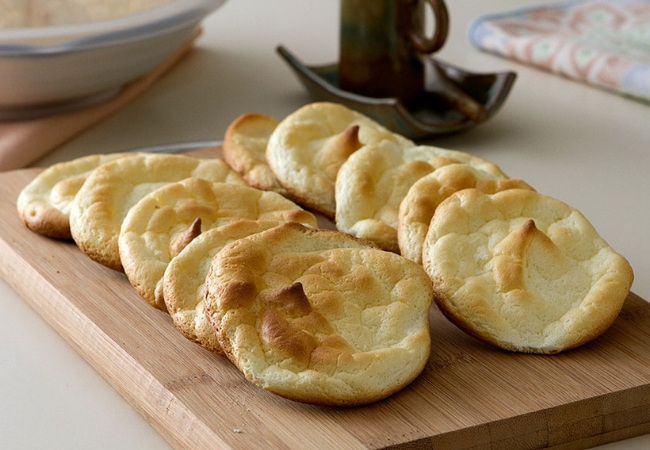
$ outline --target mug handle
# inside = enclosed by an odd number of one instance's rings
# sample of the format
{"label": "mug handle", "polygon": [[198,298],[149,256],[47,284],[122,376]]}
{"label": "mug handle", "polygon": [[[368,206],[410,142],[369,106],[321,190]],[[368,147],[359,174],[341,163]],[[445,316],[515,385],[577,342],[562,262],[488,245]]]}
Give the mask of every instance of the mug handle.
{"label": "mug handle", "polygon": [[419,52],[429,54],[437,51],[443,46],[447,38],[449,27],[449,14],[444,0],[424,0],[432,8],[435,24],[435,32],[432,38],[428,38],[423,35],[422,26],[422,21],[420,4],[420,0],[413,0],[413,14],[412,27],[409,34],[412,41],[415,47]]}

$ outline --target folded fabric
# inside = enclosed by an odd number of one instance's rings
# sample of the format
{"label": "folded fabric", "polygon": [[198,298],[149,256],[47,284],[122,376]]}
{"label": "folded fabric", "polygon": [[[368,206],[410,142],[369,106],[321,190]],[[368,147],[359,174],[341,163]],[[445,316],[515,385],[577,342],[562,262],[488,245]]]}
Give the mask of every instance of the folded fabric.
{"label": "folded fabric", "polygon": [[478,48],[623,95],[650,102],[650,0],[585,0],[523,9],[480,17],[470,26],[469,41]]}
{"label": "folded fabric", "polygon": [[66,113],[30,120],[0,123],[0,171],[12,170],[28,166],[45,155],[126,106],[150,88],[176,65],[193,48],[193,44],[200,33],[200,31],[166,60],[149,73],[140,79],[124,87],[119,94],[104,103]]}

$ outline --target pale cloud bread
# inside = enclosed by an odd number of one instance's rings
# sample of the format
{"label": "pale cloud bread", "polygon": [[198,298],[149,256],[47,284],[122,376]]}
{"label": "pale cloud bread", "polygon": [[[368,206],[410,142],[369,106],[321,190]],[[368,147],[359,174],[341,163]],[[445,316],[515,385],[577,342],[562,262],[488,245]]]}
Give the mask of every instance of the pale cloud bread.
{"label": "pale cloud bread", "polygon": [[487,193],[494,193],[511,188],[534,189],[522,180],[508,179],[503,179],[485,171],[474,168],[468,164],[458,163],[460,164],[450,164],[439,168],[414,182],[410,187],[399,205],[397,224],[397,237],[400,254],[418,263],[422,263],[422,246],[431,220],[438,205],[452,194],[463,189],[475,188]]}
{"label": "pale cloud bread", "polygon": [[428,317],[432,291],[430,280],[421,267],[397,255],[379,250],[373,245],[336,231],[312,230],[289,223],[234,242],[223,248],[214,258],[207,279],[206,307],[212,324],[226,354],[251,382],[274,393],[297,401],[326,405],[350,406],[364,404],[385,398],[410,383],[423,369],[429,355],[431,344]]}
{"label": "pale cloud bread", "polygon": [[536,353],[557,353],[586,343],[603,333],[615,320],[632,285],[633,272],[628,262],[608,245],[579,211],[556,199],[529,190],[513,189],[490,195],[474,189],[467,189],[454,194],[438,206],[430,225],[423,249],[423,265],[433,281],[436,303],[448,318],[466,332],[480,339],[507,350]]}
{"label": "pale cloud bread", "polygon": [[71,239],[69,216],[71,205],[77,193],[92,170],[101,165],[124,156],[123,152],[104,155],[90,155],[52,165],[41,172],[26,186],[21,191],[17,200],[17,209],[21,218],[26,226],[34,232],[56,239]]}
{"label": "pale cloud bread", "polygon": [[122,221],[132,206],[147,194],[168,183],[182,180],[189,177],[195,177],[217,182],[225,182],[246,185],[245,181],[221,159],[199,159],[181,155],[163,154],[142,154],[136,153],[99,166],[90,173],[86,181],[77,194],[70,210],[70,222],[71,234],[80,249],[93,260],[114,270],[123,271],[119,255],[118,239]]}
{"label": "pale cloud bread", "polygon": [[224,160],[251,186],[263,190],[278,192],[286,197],[290,197],[290,193],[280,184],[266,160],[266,148],[271,135],[279,123],[275,118],[266,115],[257,113],[246,113],[236,118],[229,126],[225,133],[222,151]]}
{"label": "pale cloud bread", "polygon": [[297,110],[281,121],[270,137],[266,152],[266,160],[279,181],[299,203],[332,219],[336,211],[334,188],[338,170],[348,157],[364,145],[389,140],[401,146],[414,146],[411,141],[390,131],[368,117],[339,104],[323,102],[309,104]]}

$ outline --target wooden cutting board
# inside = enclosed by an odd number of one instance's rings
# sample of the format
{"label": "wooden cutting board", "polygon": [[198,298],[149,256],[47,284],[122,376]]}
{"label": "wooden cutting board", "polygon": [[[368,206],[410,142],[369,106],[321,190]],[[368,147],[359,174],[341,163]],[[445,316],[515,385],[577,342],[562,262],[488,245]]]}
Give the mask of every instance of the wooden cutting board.
{"label": "wooden cutting board", "polygon": [[429,362],[422,375],[407,388],[388,399],[369,406],[347,409],[310,406],[282,399],[253,386],[227,361],[188,341],[175,330],[168,315],[149,306],[132,288],[124,275],[98,265],[83,255],[73,243],[48,239],[25,229],[16,212],[15,199],[22,188],[39,170],[29,169],[0,174],[0,275],[108,381],[176,449],[233,448],[242,449],[271,448],[370,449],[385,448],[428,449],[520,449],[543,448],[581,449],[650,432],[650,304],[631,293],[619,318],[604,335],[582,348],[555,356],[525,355],[502,352],[477,342],[449,323],[433,306],[430,314],[433,348]]}

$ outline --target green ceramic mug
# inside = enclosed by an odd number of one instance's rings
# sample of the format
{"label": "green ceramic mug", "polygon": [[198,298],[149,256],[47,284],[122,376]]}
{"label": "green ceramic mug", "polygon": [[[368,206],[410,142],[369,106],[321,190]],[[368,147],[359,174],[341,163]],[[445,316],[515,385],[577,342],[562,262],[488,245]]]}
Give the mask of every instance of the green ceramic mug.
{"label": "green ceramic mug", "polygon": [[[424,69],[421,57],[426,54],[434,53],[444,45],[448,34],[449,20],[447,9],[443,0],[341,0],[339,79],[338,84],[342,90],[374,98],[397,98],[408,108],[416,108],[424,88]],[[432,12],[434,29],[433,36],[425,36],[424,24],[427,4]]]}

